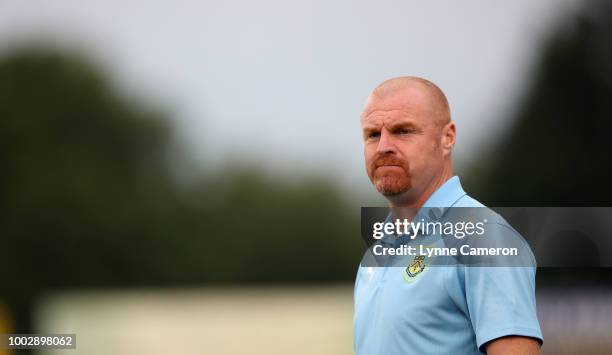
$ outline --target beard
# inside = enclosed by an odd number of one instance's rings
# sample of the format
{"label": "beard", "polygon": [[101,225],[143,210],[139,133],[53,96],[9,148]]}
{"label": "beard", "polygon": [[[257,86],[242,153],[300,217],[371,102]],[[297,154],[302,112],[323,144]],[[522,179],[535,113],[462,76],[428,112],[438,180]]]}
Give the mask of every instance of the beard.
{"label": "beard", "polygon": [[378,192],[385,196],[395,196],[403,194],[412,188],[409,165],[407,162],[400,158],[389,156],[377,156],[373,161],[368,168],[368,174],[372,183],[373,183]]}

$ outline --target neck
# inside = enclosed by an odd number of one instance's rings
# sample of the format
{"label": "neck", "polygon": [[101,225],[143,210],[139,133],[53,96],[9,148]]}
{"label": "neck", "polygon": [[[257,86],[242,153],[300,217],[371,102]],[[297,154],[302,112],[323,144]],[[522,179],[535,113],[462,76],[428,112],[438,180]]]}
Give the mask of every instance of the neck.
{"label": "neck", "polygon": [[422,192],[415,198],[409,199],[404,196],[388,197],[390,207],[408,207],[412,211],[418,211],[425,203],[433,193],[449,179],[453,176],[453,171],[452,166],[445,166],[441,173],[436,176],[430,181]]}

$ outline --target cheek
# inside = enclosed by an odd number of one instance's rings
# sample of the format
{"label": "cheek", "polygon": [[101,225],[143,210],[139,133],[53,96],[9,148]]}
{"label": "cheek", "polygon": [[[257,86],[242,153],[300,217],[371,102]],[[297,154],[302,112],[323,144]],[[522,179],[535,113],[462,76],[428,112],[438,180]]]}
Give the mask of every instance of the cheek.
{"label": "cheek", "polygon": [[417,144],[414,143],[416,142],[401,142],[403,143],[397,145],[399,153],[401,154],[402,158],[411,163],[420,156],[420,152],[422,148]]}
{"label": "cheek", "polygon": [[427,141],[420,145],[419,150],[414,154],[413,154],[411,162],[412,162],[417,174],[422,174],[428,171],[432,170],[436,170],[440,164],[442,160],[442,152],[439,146],[433,141]]}
{"label": "cheek", "polygon": [[400,147],[400,151],[403,158],[409,164],[411,169],[418,173],[422,169],[426,167],[432,155],[432,148],[431,144],[427,144],[430,142],[416,141],[411,142],[406,142]]}
{"label": "cheek", "polygon": [[371,162],[372,160],[376,154],[376,147],[370,144],[369,144],[365,146],[364,151],[364,155],[366,164],[369,164],[370,160]]}

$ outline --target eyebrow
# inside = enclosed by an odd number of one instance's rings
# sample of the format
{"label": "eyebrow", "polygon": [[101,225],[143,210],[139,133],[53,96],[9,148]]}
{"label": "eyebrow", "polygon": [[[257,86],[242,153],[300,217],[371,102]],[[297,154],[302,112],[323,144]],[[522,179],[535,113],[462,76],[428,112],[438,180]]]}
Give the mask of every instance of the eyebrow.
{"label": "eyebrow", "polygon": [[392,122],[390,125],[389,129],[392,130],[394,130],[400,128],[410,128],[418,131],[422,131],[422,128],[413,122]]}
{"label": "eyebrow", "polygon": [[368,122],[364,123],[363,122],[362,126],[364,130],[366,129],[379,128],[383,125],[379,124],[376,124]]}
{"label": "eyebrow", "polygon": [[363,133],[367,135],[368,134],[374,132],[380,131],[382,125],[367,123],[369,124],[365,124],[362,129]]}
{"label": "eyebrow", "polygon": [[[413,122],[391,122],[388,128],[388,129],[393,130],[400,128],[409,128],[414,129],[422,132],[422,128],[420,126]],[[366,123],[363,126],[363,132],[368,132],[376,131],[380,130],[382,125],[378,124]]]}

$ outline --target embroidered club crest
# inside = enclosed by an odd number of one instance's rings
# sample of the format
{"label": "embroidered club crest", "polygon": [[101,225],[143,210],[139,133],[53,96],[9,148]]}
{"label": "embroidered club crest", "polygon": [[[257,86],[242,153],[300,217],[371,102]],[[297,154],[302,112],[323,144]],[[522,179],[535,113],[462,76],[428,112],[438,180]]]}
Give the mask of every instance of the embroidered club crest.
{"label": "embroidered club crest", "polygon": [[407,267],[405,271],[408,277],[414,277],[421,273],[425,268],[425,256],[423,255],[416,255],[411,264]]}

